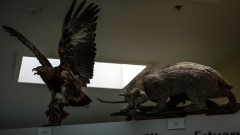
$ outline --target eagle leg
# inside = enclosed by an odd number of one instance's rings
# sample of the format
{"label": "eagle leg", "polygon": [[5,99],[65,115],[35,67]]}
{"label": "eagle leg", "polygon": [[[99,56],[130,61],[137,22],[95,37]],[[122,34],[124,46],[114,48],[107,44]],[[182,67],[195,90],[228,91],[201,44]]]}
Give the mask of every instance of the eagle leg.
{"label": "eagle leg", "polygon": [[66,99],[65,101],[65,87],[61,87],[62,97],[62,99],[58,100],[57,103],[61,103],[67,105],[69,103]]}
{"label": "eagle leg", "polygon": [[51,101],[54,101],[56,96],[56,92],[55,94],[54,90],[50,90],[51,94]]}

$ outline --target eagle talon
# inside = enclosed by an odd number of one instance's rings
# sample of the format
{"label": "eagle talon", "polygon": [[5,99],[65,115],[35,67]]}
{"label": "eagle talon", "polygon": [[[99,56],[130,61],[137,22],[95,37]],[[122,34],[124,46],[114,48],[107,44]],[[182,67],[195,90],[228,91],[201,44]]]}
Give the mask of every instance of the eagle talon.
{"label": "eagle talon", "polygon": [[33,73],[34,71],[34,75],[38,74],[38,72],[37,68],[33,68],[32,71]]}
{"label": "eagle talon", "polygon": [[64,99],[61,99],[56,102],[58,103],[65,104],[65,105],[70,103],[68,101]]}

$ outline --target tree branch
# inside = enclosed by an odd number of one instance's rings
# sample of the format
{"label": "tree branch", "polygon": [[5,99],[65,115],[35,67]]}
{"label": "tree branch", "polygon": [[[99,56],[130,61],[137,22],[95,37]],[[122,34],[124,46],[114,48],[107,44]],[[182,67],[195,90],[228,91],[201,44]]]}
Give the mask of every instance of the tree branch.
{"label": "tree branch", "polygon": [[[138,120],[156,119],[171,118],[185,117],[188,115],[198,115],[202,114],[209,115],[231,114],[235,114],[236,112],[240,110],[240,103],[236,103],[238,104],[236,106],[232,108],[228,108],[224,106],[221,106],[210,100],[206,100],[206,104],[207,108],[205,109],[194,112],[188,112],[184,111],[184,106],[180,107],[173,107],[173,103],[175,106],[176,102],[168,103],[168,107],[166,107],[160,112],[156,114],[151,113],[152,110],[154,106],[140,106],[139,108],[135,108],[126,112],[125,113],[121,112],[112,113],[111,116],[127,116],[126,120],[133,120],[131,119]],[[182,100],[178,100],[178,102],[180,101]]]}

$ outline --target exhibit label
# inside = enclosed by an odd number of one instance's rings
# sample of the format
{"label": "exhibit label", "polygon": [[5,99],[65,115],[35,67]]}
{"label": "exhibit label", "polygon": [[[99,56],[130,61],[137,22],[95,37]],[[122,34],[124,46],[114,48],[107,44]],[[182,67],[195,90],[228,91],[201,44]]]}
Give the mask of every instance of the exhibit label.
{"label": "exhibit label", "polygon": [[228,132],[218,133],[214,133],[213,131],[213,134],[210,130],[208,133],[201,133],[201,131],[195,131],[195,135],[240,135],[240,133],[238,132]]}

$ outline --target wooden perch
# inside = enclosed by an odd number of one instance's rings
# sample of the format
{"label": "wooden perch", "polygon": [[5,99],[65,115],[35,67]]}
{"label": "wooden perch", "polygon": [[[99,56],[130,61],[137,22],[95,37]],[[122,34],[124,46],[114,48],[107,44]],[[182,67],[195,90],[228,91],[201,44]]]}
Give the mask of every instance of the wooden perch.
{"label": "wooden perch", "polygon": [[[236,103],[238,104],[236,106],[232,108],[228,108],[223,106],[221,106],[210,100],[206,100],[207,109],[206,107],[206,109],[194,112],[188,112],[184,111],[184,106],[180,107],[171,107],[174,106],[169,103],[168,102],[169,106],[164,108],[165,109],[156,114],[151,113],[152,110],[154,106],[140,106],[139,108],[135,108],[130,110],[127,112],[120,112],[112,113],[111,116],[126,116],[126,120],[128,120],[128,121],[133,119],[136,120],[140,120],[155,119],[172,118],[185,117],[188,115],[198,115],[202,114],[209,115],[213,115],[230,114],[234,114],[238,111],[240,110],[240,103]],[[171,102],[175,104],[177,103],[175,102]]]}
{"label": "wooden perch", "polygon": [[63,110],[64,106],[63,104],[58,102],[59,100],[60,99],[55,99],[52,103],[52,100],[49,105],[49,110],[46,111],[46,114],[48,118],[49,116],[48,126],[54,126],[61,125],[62,120],[66,118],[66,117],[70,114],[68,113],[67,112]]}

